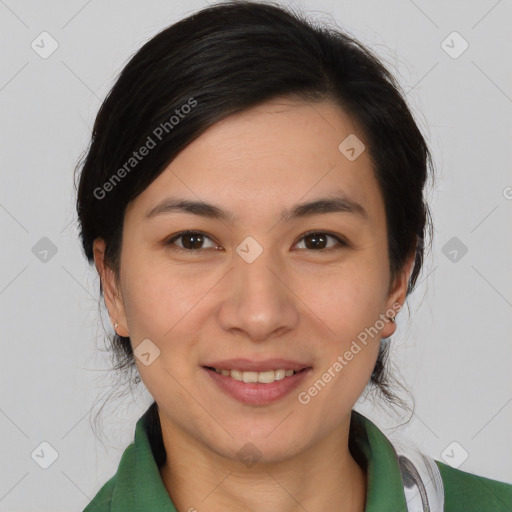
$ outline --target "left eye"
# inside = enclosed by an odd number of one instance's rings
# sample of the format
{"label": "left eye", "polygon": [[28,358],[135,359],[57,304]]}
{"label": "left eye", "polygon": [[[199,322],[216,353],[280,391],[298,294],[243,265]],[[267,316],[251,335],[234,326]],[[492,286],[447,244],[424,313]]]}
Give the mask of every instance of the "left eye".
{"label": "left eye", "polygon": [[[178,233],[165,242],[166,246],[174,246],[175,249],[189,251],[187,252],[197,251],[203,249],[219,249],[219,246],[208,236],[204,233],[197,231],[188,231]],[[318,252],[327,252],[338,249],[347,245],[347,243],[339,237],[335,235],[323,232],[311,232],[302,236],[296,246],[303,244],[305,247],[297,247],[300,249],[312,250]],[[209,239],[210,245],[205,247],[204,244]],[[329,239],[335,242],[329,246]],[[181,240],[180,244],[175,243],[179,240]]]}
{"label": "left eye", "polygon": [[[300,240],[301,240],[297,245],[305,241],[305,249],[317,251],[321,251],[325,252],[339,248],[347,245],[346,242],[341,239],[337,236],[333,235],[323,232],[310,232],[303,236]],[[327,247],[328,239],[331,239],[335,241],[337,245]]]}

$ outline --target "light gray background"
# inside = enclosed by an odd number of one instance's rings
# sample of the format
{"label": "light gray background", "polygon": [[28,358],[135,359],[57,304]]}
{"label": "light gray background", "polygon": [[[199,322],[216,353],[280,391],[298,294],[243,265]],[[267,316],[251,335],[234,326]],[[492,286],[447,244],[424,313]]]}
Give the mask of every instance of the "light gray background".
{"label": "light gray background", "polygon": [[[97,308],[98,284],[94,269],[89,268],[79,249],[74,211],[73,168],[89,140],[93,120],[102,101],[128,58],[157,31],[207,4],[203,1],[28,1],[0,0],[0,222],[2,237],[0,276],[1,349],[0,446],[0,511],[80,511],[116,469],[122,452],[133,437],[134,424],[152,400],[145,390],[112,403],[104,413],[104,443],[95,438],[90,421],[103,394],[109,392],[109,356],[99,351],[103,344]],[[512,294],[511,255],[512,180],[511,169],[512,80],[510,65],[512,54],[512,6],[510,1],[314,1],[295,2],[316,16],[336,22],[375,50],[395,71],[435,156],[438,188],[430,193],[436,230],[432,254],[427,259],[419,288],[410,298],[410,316],[406,309],[399,316],[398,333],[394,338],[394,360],[416,401],[415,414],[407,427],[392,431],[402,421],[363,401],[358,407],[390,435],[410,438],[418,447],[441,461],[446,448],[455,440],[469,455],[459,469],[512,483],[512,411],[511,366]],[[30,456],[44,440],[57,450],[58,459],[45,471]],[[470,44],[459,58],[449,56],[440,44],[455,30]],[[58,49],[45,60],[30,45],[45,30],[58,42]],[[464,243],[469,252],[454,262],[443,253],[443,247],[454,236]],[[44,263],[31,250],[42,237],[48,237],[58,250]],[[455,53],[463,42],[452,38],[446,42]],[[450,454],[455,460],[464,454],[458,446]]]}

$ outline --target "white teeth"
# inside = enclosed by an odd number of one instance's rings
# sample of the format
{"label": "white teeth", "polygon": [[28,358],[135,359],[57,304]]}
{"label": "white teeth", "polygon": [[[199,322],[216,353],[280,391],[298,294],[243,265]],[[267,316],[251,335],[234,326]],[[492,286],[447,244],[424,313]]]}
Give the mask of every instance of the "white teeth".
{"label": "white teeth", "polygon": [[275,379],[275,371],[271,370],[272,371],[259,372],[258,374],[257,381],[261,383],[270,383],[274,381]]}
{"label": "white teeth", "polygon": [[261,372],[232,370],[222,369],[223,370],[215,369],[216,372],[225,376],[229,376],[238,381],[242,381],[246,383],[271,383],[278,380],[282,380],[283,378],[292,376],[295,373],[294,370],[286,370],[282,369],[265,371]]}
{"label": "white teeth", "polygon": [[254,383],[258,382],[258,372],[245,371],[247,372],[242,372],[242,378],[243,382],[250,383]]}
{"label": "white teeth", "polygon": [[241,381],[243,380],[243,376],[241,371],[235,370],[231,370],[230,372],[230,376],[236,380]]}
{"label": "white teeth", "polygon": [[286,375],[286,374],[285,370],[280,369],[274,371],[274,379],[277,380],[282,380]]}

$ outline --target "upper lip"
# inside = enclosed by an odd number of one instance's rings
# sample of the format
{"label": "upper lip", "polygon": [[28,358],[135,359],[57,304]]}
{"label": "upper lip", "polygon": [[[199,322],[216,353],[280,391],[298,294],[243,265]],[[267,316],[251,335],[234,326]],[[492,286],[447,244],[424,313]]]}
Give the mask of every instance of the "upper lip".
{"label": "upper lip", "polygon": [[203,366],[210,367],[221,370],[229,370],[250,371],[261,372],[271,370],[277,370],[279,369],[300,371],[311,366],[310,365],[296,361],[279,358],[268,359],[259,361],[242,358],[236,358],[220,361],[214,361],[203,365]]}

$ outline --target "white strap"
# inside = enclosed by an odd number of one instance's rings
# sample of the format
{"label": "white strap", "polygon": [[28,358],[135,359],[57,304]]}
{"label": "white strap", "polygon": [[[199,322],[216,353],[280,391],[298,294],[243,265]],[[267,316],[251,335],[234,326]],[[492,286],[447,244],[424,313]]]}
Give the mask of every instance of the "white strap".
{"label": "white strap", "polygon": [[412,450],[407,453],[397,453],[398,460],[401,472],[408,512],[443,512],[444,506],[444,488],[441,475],[438,466],[432,458],[417,451]]}

